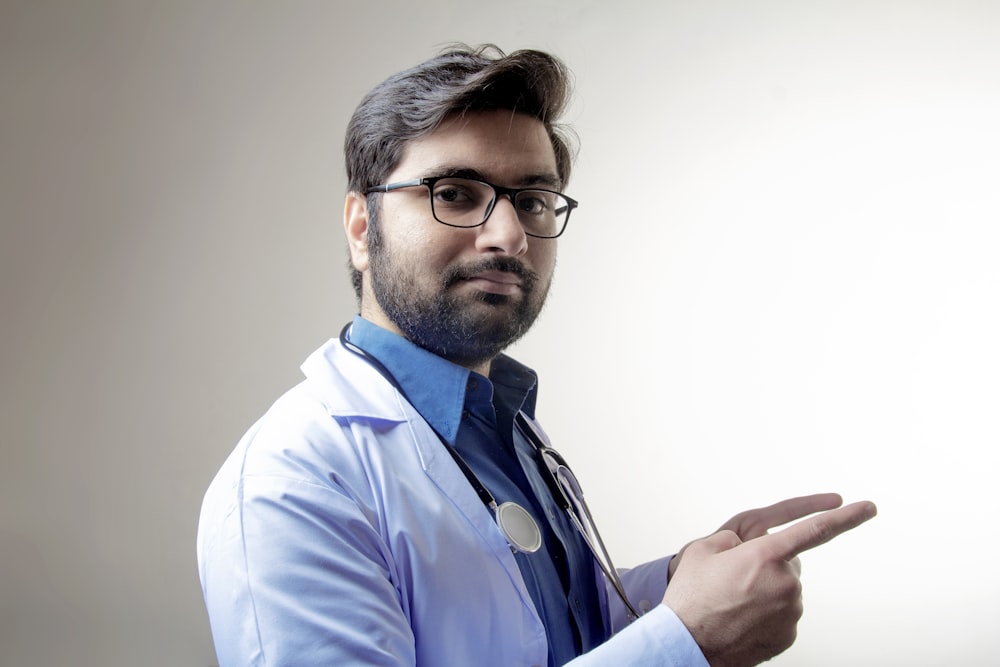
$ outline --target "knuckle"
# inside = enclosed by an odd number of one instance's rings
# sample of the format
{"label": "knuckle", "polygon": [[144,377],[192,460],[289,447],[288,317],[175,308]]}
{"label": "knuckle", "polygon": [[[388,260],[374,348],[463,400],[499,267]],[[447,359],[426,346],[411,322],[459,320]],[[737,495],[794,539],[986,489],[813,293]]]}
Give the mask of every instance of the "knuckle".
{"label": "knuckle", "polygon": [[785,577],[781,592],[782,598],[786,600],[791,604],[801,600],[802,592],[802,585],[800,580],[796,576],[791,575]]}
{"label": "knuckle", "polygon": [[780,647],[779,652],[791,647],[797,637],[797,625],[793,623],[788,626],[783,634],[779,638]]}
{"label": "knuckle", "polygon": [[831,524],[826,521],[817,521],[811,524],[811,531],[814,542],[814,544],[823,544],[831,540],[836,534]]}

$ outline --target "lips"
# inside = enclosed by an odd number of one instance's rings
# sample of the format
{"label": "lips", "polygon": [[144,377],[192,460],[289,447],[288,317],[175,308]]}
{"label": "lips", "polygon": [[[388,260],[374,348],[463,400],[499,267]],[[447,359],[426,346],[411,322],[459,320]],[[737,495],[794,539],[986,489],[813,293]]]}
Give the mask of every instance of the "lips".
{"label": "lips", "polygon": [[446,277],[444,284],[446,288],[462,285],[467,285],[484,292],[505,295],[513,295],[519,292],[526,294],[530,294],[537,279],[536,275],[517,260],[510,258],[492,258],[485,261],[470,265],[454,267]]}
{"label": "lips", "polygon": [[465,278],[471,281],[480,280],[507,285],[520,286],[522,282],[521,278],[516,274],[504,271],[489,270],[487,271],[481,271]]}
{"label": "lips", "polygon": [[509,272],[490,270],[476,272],[462,280],[462,283],[486,294],[513,296],[523,290],[521,278],[515,274]]}

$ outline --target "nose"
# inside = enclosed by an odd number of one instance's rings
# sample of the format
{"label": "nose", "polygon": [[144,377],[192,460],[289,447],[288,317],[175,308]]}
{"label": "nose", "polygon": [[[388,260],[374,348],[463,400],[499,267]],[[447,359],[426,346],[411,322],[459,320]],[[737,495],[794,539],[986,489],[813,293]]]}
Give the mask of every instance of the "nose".
{"label": "nose", "polygon": [[523,255],[527,250],[527,236],[517,214],[510,196],[500,195],[495,203],[494,207],[486,221],[480,228],[476,241],[476,245],[479,250],[485,252],[501,252],[513,256]]}

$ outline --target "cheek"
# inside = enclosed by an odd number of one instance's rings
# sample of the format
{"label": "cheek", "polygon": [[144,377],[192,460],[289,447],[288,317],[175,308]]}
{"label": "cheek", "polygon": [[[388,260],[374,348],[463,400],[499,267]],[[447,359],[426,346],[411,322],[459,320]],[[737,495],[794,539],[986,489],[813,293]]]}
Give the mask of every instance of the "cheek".
{"label": "cheek", "polygon": [[421,250],[431,245],[431,231],[427,222],[418,212],[409,207],[392,205],[399,203],[383,198],[384,206],[380,220],[382,237],[385,246],[396,254],[420,254]]}
{"label": "cheek", "polygon": [[448,227],[418,214],[393,216],[390,225],[383,225],[383,235],[385,246],[397,258],[406,258],[406,262],[418,273],[439,272],[452,263],[462,255],[464,247],[470,244],[468,231]]}
{"label": "cheek", "polygon": [[548,242],[552,245],[542,245],[547,241],[541,240],[542,244],[537,244],[533,247],[529,246],[528,252],[533,269],[539,275],[539,279],[547,283],[551,278],[555,268],[557,255],[555,243]]}

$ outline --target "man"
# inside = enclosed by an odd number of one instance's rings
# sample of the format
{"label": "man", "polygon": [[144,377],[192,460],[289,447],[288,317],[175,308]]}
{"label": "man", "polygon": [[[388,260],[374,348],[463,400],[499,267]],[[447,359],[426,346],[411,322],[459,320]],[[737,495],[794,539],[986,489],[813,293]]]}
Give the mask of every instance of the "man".
{"label": "man", "polygon": [[[797,555],[874,516],[871,502],[840,507],[840,498],[831,494],[794,499],[738,515],[710,537],[690,543],[679,555],[616,573],[574,492],[573,479],[534,422],[535,374],[501,352],[528,330],[542,307],[554,271],[557,241],[577,203],[562,192],[569,178],[571,150],[556,122],[568,98],[566,69],[550,55],[528,50],[505,56],[494,48],[468,49],[463,46],[388,79],[364,99],[351,120],[345,145],[349,188],[343,217],[361,315],[302,365],[307,379],[279,400],[245,436],[212,483],[202,509],[198,545],[202,583],[221,665],[588,665],[753,665],[789,647],[801,609]],[[819,511],[824,512],[768,536],[768,529]]]}

